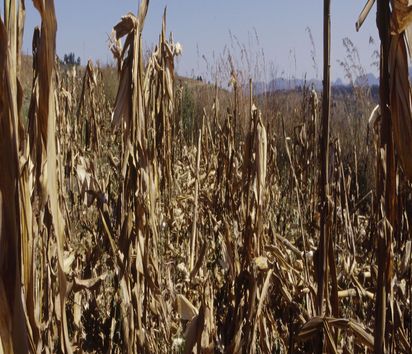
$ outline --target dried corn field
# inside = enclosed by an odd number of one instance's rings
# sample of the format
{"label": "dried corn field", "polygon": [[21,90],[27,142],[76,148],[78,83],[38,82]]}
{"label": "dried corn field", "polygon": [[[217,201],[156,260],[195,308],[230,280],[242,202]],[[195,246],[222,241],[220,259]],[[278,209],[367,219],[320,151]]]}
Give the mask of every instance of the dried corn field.
{"label": "dried corn field", "polygon": [[[336,121],[328,119],[342,102],[330,94],[330,1],[325,0],[324,93],[305,88],[296,96],[276,96],[274,109],[268,99],[254,94],[252,81],[243,82],[234,62],[229,58],[231,90],[210,87],[189,130],[185,115],[185,89],[174,71],[175,59],[183,49],[167,32],[165,11],[157,47],[148,55],[144,55],[142,34],[150,0],[142,0],[137,14],[128,13],[114,25],[110,48],[118,66],[117,97],[108,98],[104,71],[89,61],[84,68],[62,66],[56,59],[56,18],[53,0],[32,0],[42,19],[34,32],[31,57],[33,74],[29,92],[23,90],[21,49],[25,18],[25,0],[5,0],[0,30],[0,353],[411,353],[412,333],[412,240],[410,226],[412,220],[411,159],[412,111],[408,67],[408,42],[412,11],[407,0],[376,0],[381,48],[380,106],[375,108],[371,97],[359,93],[352,101],[373,115],[350,137],[336,135]],[[368,1],[356,25],[360,27],[375,1]],[[27,113],[23,110],[24,97],[30,97]]]}

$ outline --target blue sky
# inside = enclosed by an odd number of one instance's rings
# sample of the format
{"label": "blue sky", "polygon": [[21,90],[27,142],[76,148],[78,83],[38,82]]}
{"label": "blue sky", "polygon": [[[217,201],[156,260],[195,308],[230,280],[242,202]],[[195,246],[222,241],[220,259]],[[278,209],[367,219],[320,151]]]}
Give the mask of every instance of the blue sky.
{"label": "blue sky", "polygon": [[[152,45],[157,41],[164,7],[168,7],[168,31],[173,31],[175,41],[179,41],[183,47],[183,56],[178,60],[177,69],[179,73],[184,75],[201,74],[205,75],[211,71],[202,57],[206,57],[209,65],[224,52],[225,47],[240,55],[235,38],[257,58],[263,49],[266,65],[279,76],[294,76],[300,78],[306,73],[309,78],[322,76],[322,27],[323,1],[319,0],[254,0],[151,0],[143,36],[146,46]],[[139,0],[55,0],[58,23],[57,51],[60,56],[72,51],[81,57],[83,63],[89,58],[95,60],[99,59],[103,64],[112,60],[107,44],[107,35],[123,15],[130,11],[136,12],[139,4]],[[337,62],[346,56],[341,40],[348,36],[359,50],[361,62],[367,72],[376,72],[375,68],[371,67],[373,49],[377,49],[378,38],[375,22],[375,8],[358,34],[355,30],[355,22],[366,0],[332,0],[332,71],[333,79],[345,76]],[[40,23],[39,17],[31,1],[26,1],[26,24],[23,50],[29,53],[31,46],[31,38],[34,26]],[[311,54],[312,47],[306,27],[311,29],[315,44],[318,69],[317,75],[312,63]],[[374,45],[369,44],[370,35],[376,40]]]}

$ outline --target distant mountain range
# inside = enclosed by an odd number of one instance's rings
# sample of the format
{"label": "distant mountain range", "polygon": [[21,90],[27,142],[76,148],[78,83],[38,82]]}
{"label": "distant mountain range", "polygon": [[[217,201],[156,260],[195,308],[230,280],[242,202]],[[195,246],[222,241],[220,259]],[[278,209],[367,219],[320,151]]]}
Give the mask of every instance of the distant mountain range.
{"label": "distant mountain range", "polygon": [[[317,90],[321,90],[323,86],[321,80],[314,79],[306,80],[299,79],[293,78],[276,78],[267,84],[260,82],[255,83],[254,88],[256,94],[261,94],[265,92],[272,92],[277,90],[281,91],[285,91],[299,89],[305,85],[308,87],[312,87]],[[371,87],[379,86],[379,78],[372,74],[373,73],[369,73],[364,76],[358,78],[354,81],[356,85],[363,85]],[[339,88],[349,88],[351,85],[345,84],[339,77],[336,81],[332,82],[332,87]],[[409,77],[412,78],[412,66],[409,69]]]}
{"label": "distant mountain range", "polygon": [[[266,92],[281,91],[286,91],[298,89],[304,86],[308,87],[312,87],[317,90],[322,90],[322,81],[315,79],[305,80],[293,78],[276,78],[268,83],[260,82],[256,82],[254,85],[254,90],[255,94],[261,94]],[[379,85],[379,79],[373,73],[369,73],[364,76],[356,79],[355,82],[356,85],[364,85],[372,87]],[[347,87],[351,85],[345,84],[339,77],[336,81],[332,82],[332,87]],[[412,67],[410,70],[410,76],[412,76]]]}

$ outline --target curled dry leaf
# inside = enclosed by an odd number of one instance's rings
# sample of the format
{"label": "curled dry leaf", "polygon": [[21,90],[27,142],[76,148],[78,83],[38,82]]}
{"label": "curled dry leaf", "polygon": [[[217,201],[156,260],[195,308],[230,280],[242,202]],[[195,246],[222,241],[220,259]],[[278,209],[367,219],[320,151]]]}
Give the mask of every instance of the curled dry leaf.
{"label": "curled dry leaf", "polygon": [[197,310],[192,304],[184,295],[178,294],[176,298],[177,305],[177,309],[178,313],[183,320],[190,321],[198,314]]}

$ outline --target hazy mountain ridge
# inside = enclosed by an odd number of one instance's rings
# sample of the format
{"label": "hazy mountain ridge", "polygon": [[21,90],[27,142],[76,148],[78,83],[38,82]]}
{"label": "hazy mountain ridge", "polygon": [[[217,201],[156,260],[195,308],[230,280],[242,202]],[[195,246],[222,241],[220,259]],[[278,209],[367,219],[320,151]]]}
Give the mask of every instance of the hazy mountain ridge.
{"label": "hazy mountain ridge", "polygon": [[[306,79],[288,78],[275,78],[268,83],[260,82],[256,82],[254,85],[254,92],[257,94],[261,94],[266,92],[281,91],[295,90],[304,87],[312,87],[316,90],[322,90],[322,80],[314,79],[304,80]],[[353,83],[357,86],[367,86],[371,87],[379,85],[379,78],[372,74],[373,73],[369,73],[364,76],[357,78]],[[332,87],[351,87],[350,83],[344,83],[342,79],[339,78],[332,82]],[[412,73],[412,67],[410,70],[410,77]]]}
{"label": "hazy mountain ridge", "polygon": [[[317,90],[322,90],[322,80],[314,79],[307,80],[303,79],[278,77],[272,80],[268,83],[260,82],[256,82],[254,85],[254,90],[255,94],[261,94],[266,92],[283,91],[295,90],[304,87],[312,87]],[[372,73],[368,73],[363,76],[356,78],[353,85],[360,86],[367,86],[371,87],[379,86],[379,78]],[[332,82],[332,88],[351,88],[352,85],[344,82],[341,78],[339,78]],[[412,78],[412,66],[409,69],[409,77]]]}

